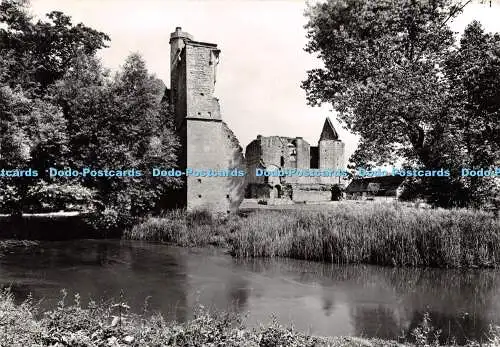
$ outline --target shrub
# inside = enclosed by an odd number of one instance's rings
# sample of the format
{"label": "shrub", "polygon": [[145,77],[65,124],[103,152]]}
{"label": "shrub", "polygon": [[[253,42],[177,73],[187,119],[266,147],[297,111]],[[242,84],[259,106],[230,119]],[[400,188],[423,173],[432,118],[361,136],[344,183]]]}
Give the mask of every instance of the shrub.
{"label": "shrub", "polygon": [[85,216],[84,221],[93,231],[97,235],[107,236],[120,235],[123,229],[131,227],[135,223],[137,222],[137,219],[122,211],[117,210],[113,208],[107,208],[102,211],[95,212]]}
{"label": "shrub", "polygon": [[[249,346],[275,346],[279,343],[284,346],[314,346],[308,341],[316,341],[315,346],[326,346],[327,338],[314,338],[288,330],[277,325],[257,331],[246,329],[238,316],[233,314],[208,312],[200,307],[193,319],[185,323],[168,322],[159,314],[149,316],[128,313],[128,306],[121,300],[117,303],[98,305],[94,302],[90,302],[88,307],[81,307],[79,294],[76,294],[72,303],[66,302],[66,293],[63,289],[61,300],[55,309],[44,313],[43,318],[37,320],[34,313],[35,307],[29,302],[16,306],[11,294],[5,291],[0,294],[0,323],[3,327],[0,331],[0,341],[10,346],[76,346],[80,347],[101,346],[224,346],[232,347]],[[121,308],[124,313],[116,314],[116,308]]]}
{"label": "shrub", "polygon": [[75,210],[80,211],[92,209],[94,191],[78,184],[47,184],[42,181],[40,183],[30,188],[27,198],[31,203],[30,210],[34,212],[50,212],[62,210],[70,211]]}

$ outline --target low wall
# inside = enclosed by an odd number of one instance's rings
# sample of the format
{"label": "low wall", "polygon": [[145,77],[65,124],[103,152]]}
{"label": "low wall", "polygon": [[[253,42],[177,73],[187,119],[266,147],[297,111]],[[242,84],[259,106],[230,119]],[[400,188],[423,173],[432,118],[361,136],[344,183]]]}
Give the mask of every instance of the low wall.
{"label": "low wall", "polygon": [[294,188],[293,193],[293,200],[296,201],[331,201],[332,195],[331,191],[311,190],[306,190],[298,189]]}
{"label": "low wall", "polygon": [[[291,195],[293,201],[303,202],[304,201],[310,201],[314,202],[321,201],[332,201],[332,185],[324,184],[295,184],[293,185],[282,185],[282,199]],[[270,199],[270,192],[271,188],[266,184],[257,184],[253,183],[248,185],[246,194],[247,198],[260,199]]]}

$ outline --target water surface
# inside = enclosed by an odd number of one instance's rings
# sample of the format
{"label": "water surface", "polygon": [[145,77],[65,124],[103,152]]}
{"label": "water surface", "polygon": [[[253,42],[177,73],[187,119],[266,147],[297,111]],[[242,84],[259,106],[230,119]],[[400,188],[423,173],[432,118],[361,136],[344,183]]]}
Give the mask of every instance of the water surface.
{"label": "water surface", "polygon": [[297,329],[317,335],[349,335],[395,339],[411,331],[420,323],[425,312],[429,313],[434,326],[442,330],[442,339],[455,335],[460,343],[467,339],[485,340],[491,324],[500,324],[500,272],[492,270],[474,270],[402,269],[371,266],[347,266],[286,259],[265,259],[239,260],[226,255],[223,251],[186,249],[157,244],[111,240],[78,240],[62,242],[43,242],[37,247],[12,251],[0,257],[0,286],[10,286],[18,299],[23,300],[31,292],[35,300],[41,300],[41,309],[53,308],[61,297],[60,290],[66,288],[70,297],[79,292],[83,301],[119,298],[121,291],[134,311],[141,312],[147,297],[149,310],[161,312],[170,319],[184,321],[192,317],[193,310],[200,305],[210,308],[234,311],[246,316],[248,326],[270,322],[273,316],[286,325],[293,324]]}

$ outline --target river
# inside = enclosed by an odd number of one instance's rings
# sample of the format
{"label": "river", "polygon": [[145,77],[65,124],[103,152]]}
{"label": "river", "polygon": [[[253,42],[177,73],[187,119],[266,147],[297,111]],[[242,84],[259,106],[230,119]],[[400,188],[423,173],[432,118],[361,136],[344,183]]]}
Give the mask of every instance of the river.
{"label": "river", "polygon": [[70,297],[79,292],[84,303],[92,298],[98,301],[119,298],[121,291],[134,312],[141,312],[147,297],[149,311],[161,311],[167,318],[184,321],[192,317],[194,309],[202,305],[207,308],[234,311],[246,317],[245,322],[249,326],[270,322],[274,316],[284,325],[292,324],[298,330],[324,336],[347,335],[396,339],[412,330],[420,323],[425,312],[429,312],[432,325],[442,330],[442,339],[453,335],[462,343],[465,339],[486,340],[490,324],[500,324],[500,272],[492,270],[407,269],[360,265],[338,265],[286,259],[262,259],[238,260],[216,249],[186,249],[158,244],[113,240],[79,240],[60,242],[43,242],[38,246],[9,252],[0,257],[0,286],[10,286],[18,300],[23,300],[30,292],[43,309],[53,308],[61,297],[60,290],[66,288]]}

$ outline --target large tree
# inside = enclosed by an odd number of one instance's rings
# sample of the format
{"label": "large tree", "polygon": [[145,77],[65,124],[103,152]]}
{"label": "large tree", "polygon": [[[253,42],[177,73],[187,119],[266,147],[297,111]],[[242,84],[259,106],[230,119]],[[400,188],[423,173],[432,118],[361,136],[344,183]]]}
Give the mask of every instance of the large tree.
{"label": "large tree", "polygon": [[47,14],[48,21],[36,20],[29,14],[28,0],[1,0],[0,5],[0,83],[8,83],[11,87],[20,86],[25,90],[43,96],[47,87],[62,77],[70,67],[73,59],[80,54],[93,55],[101,48],[106,47],[106,42],[110,40],[107,35],[81,24],[73,24],[70,17],[57,10]]}
{"label": "large tree", "polygon": [[60,12],[52,12],[47,15],[48,21],[36,21],[29,13],[29,2],[25,0],[0,0],[0,166],[5,169],[31,169],[37,171],[39,177],[3,177],[0,183],[1,196],[0,209],[18,214],[31,209],[53,210],[68,207],[67,202],[91,201],[92,192],[68,180],[50,180],[44,171],[49,167],[68,164],[70,153],[69,139],[67,131],[68,122],[60,107],[54,102],[50,91],[55,82],[71,69],[74,58],[82,54],[93,55],[99,49],[105,46],[105,42],[110,39],[105,34],[87,27],[82,24],[73,25],[69,17]]}
{"label": "large tree", "polygon": [[[69,17],[60,12],[52,12],[47,15],[48,21],[35,21],[29,13],[28,1],[23,0],[0,0],[0,168],[30,168],[39,172],[36,178],[1,178],[0,183],[0,210],[18,213],[29,210],[44,210],[65,209],[74,204],[96,204],[103,209],[96,221],[99,227],[114,227],[128,217],[151,211],[159,205],[171,189],[180,183],[178,179],[166,177],[151,177],[150,171],[153,166],[172,167],[176,165],[176,151],[179,145],[174,131],[169,105],[164,101],[165,85],[147,71],[144,60],[137,53],[129,56],[120,71],[113,76],[100,63],[95,54],[109,39],[107,35],[80,24],[73,25]],[[121,170],[134,169],[142,171],[143,177],[49,177],[46,171],[50,166],[61,169],[68,167],[78,170],[88,167],[99,170]]]}
{"label": "large tree", "polygon": [[[53,166],[65,165],[69,152],[66,122],[60,109],[56,106],[40,99],[29,99],[23,93],[14,91],[9,86],[2,86],[0,90],[0,168],[11,173],[2,173],[0,180],[0,211],[16,214],[32,210],[59,209],[67,208],[66,202],[70,202],[72,195],[75,199],[73,203],[88,203],[92,198],[92,193],[82,187],[67,180],[60,180],[57,186],[46,177],[45,170]],[[25,172],[30,170],[33,176],[11,177],[16,170]]]}
{"label": "large tree", "polygon": [[[460,140],[463,166],[474,168],[485,168],[497,164],[500,157],[500,34],[486,34],[478,21],[473,21],[465,30],[460,42],[459,48],[451,53],[447,59],[445,71],[450,82],[452,102],[459,115],[450,120]],[[484,197],[498,192],[493,178],[470,177],[463,179],[473,201],[479,201]]]}
{"label": "large tree", "polygon": [[126,60],[121,70],[113,76],[103,69],[95,58],[84,55],[77,58],[72,69],[56,84],[53,92],[56,96],[55,101],[62,106],[68,125],[69,146],[71,151],[70,164],[74,168],[89,166],[95,169],[136,169],[143,173],[143,177],[89,177],[80,180],[84,185],[97,190],[99,199],[108,207],[123,215],[138,214],[154,209],[171,188],[179,183],[178,179],[170,177],[150,177],[151,168],[155,166],[174,167],[176,163],[176,151],[179,145],[177,138],[174,132],[168,105],[162,101],[165,90],[164,84],[148,72],[141,56],[133,53]]}
{"label": "large tree", "polygon": [[[498,37],[484,34],[475,24],[471,24],[460,45],[456,45],[456,37],[448,25],[471,1],[459,3],[446,0],[376,0],[330,0],[310,7],[307,14],[309,21],[307,26],[309,42],[305,50],[316,55],[324,62],[324,67],[309,71],[307,80],[302,83],[311,106],[329,102],[337,112],[339,120],[360,137],[360,144],[351,160],[357,165],[370,165],[393,164],[402,158],[407,166],[435,169],[443,167],[452,169],[453,177],[436,179],[427,186],[434,188],[445,187],[447,198],[434,200],[441,205],[453,205],[458,198],[462,204],[472,198],[465,180],[457,176],[459,166],[492,165],[498,153],[494,143],[498,144],[498,101],[499,79],[485,77],[498,69]],[[478,90],[489,92],[488,96],[479,97]],[[450,196],[457,191],[461,198]],[[487,150],[486,156],[478,154]]]}

